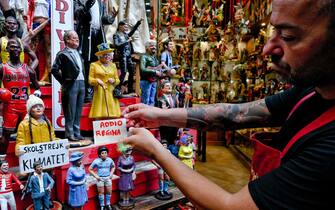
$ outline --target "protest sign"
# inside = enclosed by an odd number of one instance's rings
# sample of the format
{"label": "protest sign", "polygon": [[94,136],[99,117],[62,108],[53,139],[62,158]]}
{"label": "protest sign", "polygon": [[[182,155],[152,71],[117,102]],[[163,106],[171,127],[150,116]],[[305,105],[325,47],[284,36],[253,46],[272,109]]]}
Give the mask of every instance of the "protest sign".
{"label": "protest sign", "polygon": [[100,145],[105,144],[112,143],[116,143],[127,136],[126,121],[126,119],[122,118],[124,119],[113,119],[109,120],[93,121],[94,140],[94,144]]}
{"label": "protest sign", "polygon": [[63,140],[58,140],[45,143],[39,143],[20,146],[20,150],[26,152],[19,157],[19,161],[20,173],[29,173],[34,171],[33,167],[33,163],[37,161],[41,162],[44,169],[52,168],[64,165],[69,163],[69,153],[67,148],[65,147],[69,144],[67,139],[61,139]]}

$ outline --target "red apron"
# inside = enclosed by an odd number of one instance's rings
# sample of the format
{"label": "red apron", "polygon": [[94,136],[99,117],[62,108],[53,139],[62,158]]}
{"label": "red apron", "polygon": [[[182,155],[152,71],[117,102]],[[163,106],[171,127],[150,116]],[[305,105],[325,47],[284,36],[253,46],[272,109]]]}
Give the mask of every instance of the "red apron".
{"label": "red apron", "polygon": [[[257,133],[253,134],[251,138],[252,144],[254,148],[254,153],[252,158],[251,167],[251,175],[250,179],[253,180],[279,167],[282,159],[295,142],[305,135],[330,122],[335,120],[335,106],[333,106],[313,121],[311,122],[295,134],[282,151],[273,148],[269,145],[275,132],[265,132]],[[290,113],[287,120],[292,114],[302,103],[315,94],[315,92],[311,92],[311,93],[302,98],[293,108]]]}

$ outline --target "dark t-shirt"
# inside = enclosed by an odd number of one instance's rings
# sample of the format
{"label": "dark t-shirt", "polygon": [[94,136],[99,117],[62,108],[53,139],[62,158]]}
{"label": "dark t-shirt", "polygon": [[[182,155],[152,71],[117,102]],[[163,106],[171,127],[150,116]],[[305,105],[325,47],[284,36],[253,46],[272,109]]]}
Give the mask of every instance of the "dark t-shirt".
{"label": "dark t-shirt", "polygon": [[[252,197],[259,209],[334,209],[334,195],[333,190],[335,186],[335,122],[333,121],[306,135],[297,141],[283,158],[280,167],[265,175],[249,183],[249,190]],[[303,89],[295,87],[278,95],[271,96],[266,98],[266,104],[274,120],[284,123],[280,131],[274,140],[275,147],[282,150],[290,139],[301,129],[328,109],[335,104],[335,100],[325,100],[318,94],[316,94],[300,105],[287,121],[285,121],[293,106],[305,95],[314,89]]]}

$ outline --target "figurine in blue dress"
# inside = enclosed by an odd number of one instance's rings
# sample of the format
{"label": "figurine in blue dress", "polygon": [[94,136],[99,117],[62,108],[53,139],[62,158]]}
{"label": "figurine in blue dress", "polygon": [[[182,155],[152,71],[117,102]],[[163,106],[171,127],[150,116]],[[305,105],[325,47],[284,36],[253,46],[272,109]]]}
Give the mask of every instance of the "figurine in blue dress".
{"label": "figurine in blue dress", "polygon": [[87,201],[88,199],[86,185],[86,176],[84,167],[82,164],[83,153],[81,152],[73,152],[70,157],[70,161],[73,165],[68,169],[67,173],[66,182],[69,186],[69,191],[68,204],[76,210],[81,210],[84,205]]}

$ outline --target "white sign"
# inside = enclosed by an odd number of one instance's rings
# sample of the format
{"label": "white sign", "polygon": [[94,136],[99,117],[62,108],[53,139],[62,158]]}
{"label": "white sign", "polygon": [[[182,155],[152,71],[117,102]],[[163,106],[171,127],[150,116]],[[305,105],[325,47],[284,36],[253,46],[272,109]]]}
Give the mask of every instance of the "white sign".
{"label": "white sign", "polygon": [[[73,0],[52,0],[51,3],[51,62],[51,66],[55,58],[57,53],[64,48],[63,35],[65,30],[73,30],[74,23],[73,12]],[[56,131],[57,130],[64,130],[65,125],[65,121],[64,117],[61,113],[61,99],[60,94],[61,96],[60,86],[59,82],[52,76],[52,123]]]}
{"label": "white sign", "polygon": [[101,120],[103,121],[93,121],[94,140],[94,144],[100,145],[103,144],[112,143],[116,143],[123,139],[123,138],[127,137],[126,121],[127,120],[123,118],[124,119]]}
{"label": "white sign", "polygon": [[69,163],[69,151],[65,148],[68,144],[68,139],[61,139],[63,140],[58,140],[45,143],[39,143],[21,146],[20,147],[20,151],[24,151],[25,153],[19,157],[19,161],[20,173],[29,173],[34,171],[33,167],[33,163],[37,161],[41,162],[44,169],[58,167]]}

